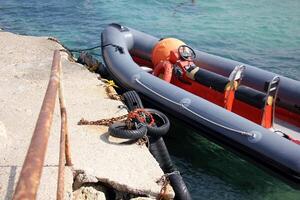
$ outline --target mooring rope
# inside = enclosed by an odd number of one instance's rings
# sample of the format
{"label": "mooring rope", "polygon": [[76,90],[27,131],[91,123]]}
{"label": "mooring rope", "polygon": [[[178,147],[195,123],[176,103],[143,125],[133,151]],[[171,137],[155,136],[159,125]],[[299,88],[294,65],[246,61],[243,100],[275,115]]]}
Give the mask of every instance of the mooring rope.
{"label": "mooring rope", "polygon": [[[87,48],[79,49],[71,49],[66,46],[61,42],[57,39],[53,37],[50,37],[47,39],[55,42],[59,44],[65,49],[70,52],[73,57],[72,52],[80,53],[84,51],[90,51],[96,49],[101,48],[101,45],[99,45]],[[102,54],[92,53],[91,52],[89,53],[97,56],[102,56]]]}
{"label": "mooring rope", "polygon": [[101,48],[101,45],[98,45],[93,47],[82,49],[69,49],[69,51],[73,52],[77,52],[88,51],[93,50],[99,48]]}

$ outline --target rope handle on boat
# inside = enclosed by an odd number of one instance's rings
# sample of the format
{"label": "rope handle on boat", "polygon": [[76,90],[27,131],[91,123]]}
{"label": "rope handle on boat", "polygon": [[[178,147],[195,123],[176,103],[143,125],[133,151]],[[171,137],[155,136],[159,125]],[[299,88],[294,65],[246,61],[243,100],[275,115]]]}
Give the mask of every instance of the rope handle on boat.
{"label": "rope handle on boat", "polygon": [[178,103],[174,101],[167,98],[153,90],[144,84],[137,78],[135,78],[135,81],[149,91],[162,98],[176,105],[180,106],[184,109],[195,115],[200,118],[212,124],[227,130],[233,132],[237,133],[243,136],[246,136],[254,138],[256,137],[256,134],[251,132],[244,131],[231,128],[213,121],[193,111],[187,107],[182,103]]}

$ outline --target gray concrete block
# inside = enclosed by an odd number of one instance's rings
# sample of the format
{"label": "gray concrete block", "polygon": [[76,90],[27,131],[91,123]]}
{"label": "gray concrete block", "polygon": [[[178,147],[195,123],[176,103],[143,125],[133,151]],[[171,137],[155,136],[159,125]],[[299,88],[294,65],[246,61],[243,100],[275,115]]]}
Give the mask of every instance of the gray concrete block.
{"label": "gray concrete block", "polygon": [[[75,170],[83,171],[93,175],[97,180],[104,182],[121,191],[126,191],[138,194],[144,194],[156,197],[162,187],[155,182],[164,174],[158,164],[145,146],[141,147],[135,144],[127,145],[119,144],[121,140],[108,138],[107,127],[99,126],[78,126],[77,122],[83,117],[88,120],[95,120],[123,115],[127,112],[118,108],[121,102],[109,99],[105,92],[102,82],[98,80],[96,75],[91,73],[83,66],[69,61],[66,53],[62,53],[63,80],[68,118],[72,157]],[[43,37],[22,36],[6,32],[0,32],[1,65],[0,70],[0,83],[1,87],[0,94],[0,137],[1,141],[0,146],[0,192],[1,196],[10,197],[18,176],[18,171],[22,165],[29,145],[49,79],[51,64],[54,50],[63,48],[58,44]],[[54,199],[56,192],[57,169],[59,152],[60,118],[59,105],[57,100],[48,146],[44,170],[38,197],[40,199]],[[174,192],[170,191],[170,196],[174,196]]]}

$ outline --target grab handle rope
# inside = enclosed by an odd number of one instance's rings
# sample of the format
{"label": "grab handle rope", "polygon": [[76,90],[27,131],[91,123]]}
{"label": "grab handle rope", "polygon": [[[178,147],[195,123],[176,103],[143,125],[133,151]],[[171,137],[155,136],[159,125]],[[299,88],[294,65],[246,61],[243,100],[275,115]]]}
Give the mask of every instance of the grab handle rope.
{"label": "grab handle rope", "polygon": [[158,93],[150,88],[144,84],[138,79],[136,77],[135,81],[140,85],[149,91],[162,98],[176,105],[180,106],[184,109],[188,111],[198,117],[212,124],[222,128],[229,131],[237,133],[243,136],[246,136],[255,138],[256,134],[251,132],[244,131],[231,128],[213,121],[193,111],[187,107],[182,103],[179,103],[169,99]]}

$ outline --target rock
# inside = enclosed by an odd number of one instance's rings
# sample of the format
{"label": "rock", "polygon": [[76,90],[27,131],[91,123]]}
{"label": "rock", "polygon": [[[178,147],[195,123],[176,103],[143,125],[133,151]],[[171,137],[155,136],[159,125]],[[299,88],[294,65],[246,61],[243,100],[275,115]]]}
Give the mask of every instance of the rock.
{"label": "rock", "polygon": [[162,195],[162,198],[165,199],[174,199],[175,195],[175,194],[171,185],[169,184],[167,184],[166,189],[166,191],[164,195]]}
{"label": "rock", "polygon": [[88,174],[84,171],[82,171],[82,172],[78,174],[75,178],[73,185],[73,189],[76,190],[80,187],[85,183],[97,183],[98,181],[98,180],[95,176]]}
{"label": "rock", "polygon": [[90,54],[87,52],[82,52],[77,60],[77,62],[81,64],[86,65],[88,69],[92,72],[98,71],[97,70],[101,65],[101,63]]}
{"label": "rock", "polygon": [[122,192],[115,190],[115,200],[121,200],[130,199],[134,197],[136,196],[134,195],[129,193],[123,192]]}
{"label": "rock", "polygon": [[156,198],[142,197],[138,197],[130,199],[131,200],[155,200]]}
{"label": "rock", "polygon": [[105,193],[106,191],[102,186],[98,185],[85,185],[87,186],[83,186],[77,190],[73,192],[73,200],[106,200],[106,196]]}

